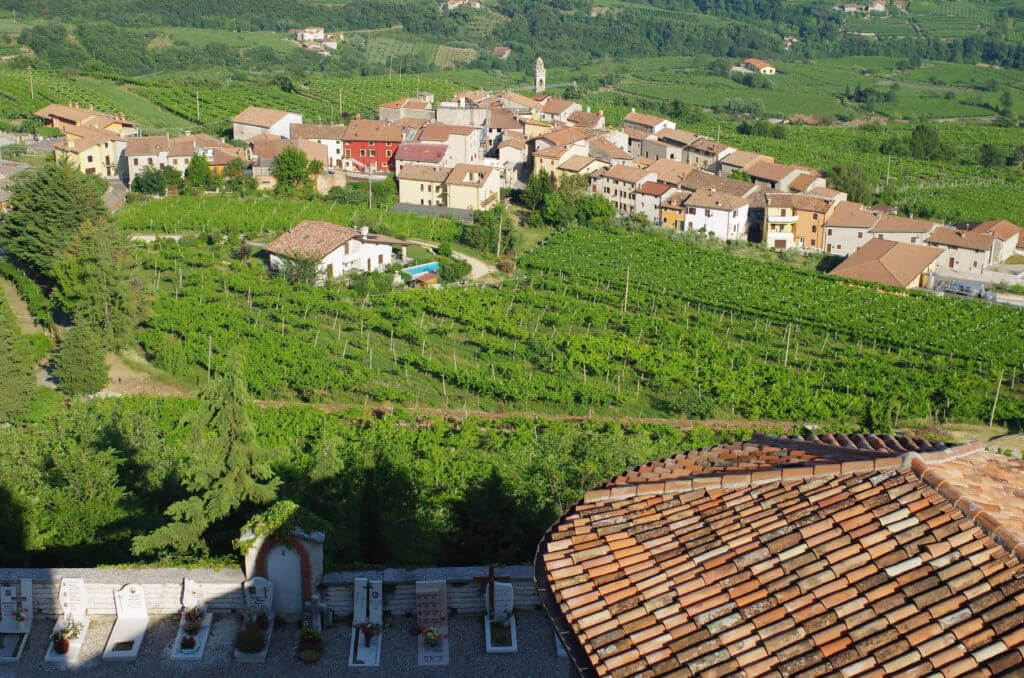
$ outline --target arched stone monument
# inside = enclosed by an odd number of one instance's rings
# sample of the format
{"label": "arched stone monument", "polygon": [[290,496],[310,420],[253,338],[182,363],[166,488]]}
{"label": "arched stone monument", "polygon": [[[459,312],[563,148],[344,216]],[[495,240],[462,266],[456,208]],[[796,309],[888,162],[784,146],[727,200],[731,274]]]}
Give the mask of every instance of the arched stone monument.
{"label": "arched stone monument", "polygon": [[300,529],[296,529],[287,534],[275,535],[254,535],[251,531],[242,534],[242,541],[249,543],[245,558],[246,578],[263,577],[272,582],[274,589],[273,608],[274,614],[288,622],[296,622],[302,619],[305,607],[315,602],[315,595],[323,575],[323,546],[326,535],[322,532],[306,532]]}

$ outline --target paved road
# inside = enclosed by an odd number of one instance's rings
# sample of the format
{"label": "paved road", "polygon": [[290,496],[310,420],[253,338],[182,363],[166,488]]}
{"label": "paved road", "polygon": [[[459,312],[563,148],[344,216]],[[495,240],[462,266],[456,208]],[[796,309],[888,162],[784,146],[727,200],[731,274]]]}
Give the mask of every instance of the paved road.
{"label": "paved road", "polygon": [[[481,278],[497,271],[496,268],[474,257],[457,252],[453,252],[452,257],[468,262],[471,266],[471,272],[468,279],[474,280]],[[431,243],[424,241],[410,239],[409,242],[424,246],[432,251],[437,247],[437,243]]]}

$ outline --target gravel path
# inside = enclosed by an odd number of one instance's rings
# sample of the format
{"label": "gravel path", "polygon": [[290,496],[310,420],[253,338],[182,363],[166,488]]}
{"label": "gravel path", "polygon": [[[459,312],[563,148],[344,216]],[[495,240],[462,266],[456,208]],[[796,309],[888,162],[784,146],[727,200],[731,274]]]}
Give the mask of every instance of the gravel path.
{"label": "gravel path", "polygon": [[[279,625],[274,632],[267,663],[263,665],[240,664],[233,661],[231,649],[238,622],[233,615],[217,615],[203,660],[195,662],[172,662],[167,658],[176,634],[177,616],[151,617],[150,626],[137,661],[128,663],[103,662],[101,655],[114,621],[114,616],[93,616],[81,657],[82,664],[71,675],[87,678],[127,678],[133,676],[243,677],[254,678],[277,676],[357,676],[361,678],[382,678],[386,676],[420,676],[438,678],[442,676],[491,677],[513,676],[523,678],[568,675],[569,661],[556,655],[553,632],[545,615],[535,609],[516,612],[519,653],[486,655],[484,648],[482,615],[457,615],[452,617],[449,629],[451,663],[449,667],[419,668],[416,662],[415,640],[409,631],[415,621],[409,616],[386,617],[381,668],[348,668],[347,659],[351,630],[345,623],[325,630],[324,653],[319,663],[304,665],[291,658],[298,633],[294,625]],[[0,666],[0,678],[27,678],[31,676],[62,674],[67,670],[43,662],[54,617],[36,617],[29,644],[19,664]]]}

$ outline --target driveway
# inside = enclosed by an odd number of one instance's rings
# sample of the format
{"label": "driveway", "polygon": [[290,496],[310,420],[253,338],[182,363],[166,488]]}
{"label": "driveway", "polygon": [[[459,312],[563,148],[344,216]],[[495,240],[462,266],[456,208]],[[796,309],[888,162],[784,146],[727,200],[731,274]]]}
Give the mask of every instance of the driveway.
{"label": "driveway", "polygon": [[[477,258],[458,252],[453,251],[451,257],[465,261],[470,264],[471,268],[469,279],[473,280],[481,278],[496,272],[496,268]],[[425,247],[433,252],[438,244],[419,240],[409,239],[408,241]]]}

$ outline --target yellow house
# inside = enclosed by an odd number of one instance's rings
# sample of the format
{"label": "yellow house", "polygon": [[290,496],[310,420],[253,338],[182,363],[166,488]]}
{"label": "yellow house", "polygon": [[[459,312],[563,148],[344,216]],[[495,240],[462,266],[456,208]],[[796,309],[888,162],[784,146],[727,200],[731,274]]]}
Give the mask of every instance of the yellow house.
{"label": "yellow house", "polygon": [[122,178],[126,173],[126,167],[124,163],[124,152],[127,140],[115,133],[104,130],[75,126],[65,127],[66,140],[55,144],[54,151],[56,159],[66,159],[81,171],[87,174],[93,174],[106,178]]}
{"label": "yellow house", "polygon": [[500,179],[499,174],[492,166],[465,164],[460,163],[452,169],[446,181],[448,207],[456,209],[469,210],[485,210],[494,204],[500,193]]}
{"label": "yellow house", "polygon": [[587,156],[587,147],[577,144],[568,144],[545,147],[534,152],[533,157],[534,164],[533,169],[534,172],[545,171],[551,174],[556,174],[559,167],[567,160],[575,156]]}
{"label": "yellow house", "polygon": [[[807,195],[786,193],[766,194],[765,226],[763,230],[766,245],[778,249],[787,249],[791,247],[822,251],[825,247],[825,223],[833,212],[835,204],[828,200]],[[784,247],[778,245],[778,241],[787,241]]]}
{"label": "yellow house", "polygon": [[441,168],[424,165],[409,164],[400,169],[397,176],[399,187],[399,202],[404,204],[447,207],[447,195],[445,189],[445,181],[450,171],[446,168]]}
{"label": "yellow house", "polygon": [[529,118],[519,118],[523,124],[523,133],[527,139],[531,139],[545,135],[552,131],[552,125],[549,123]]}

